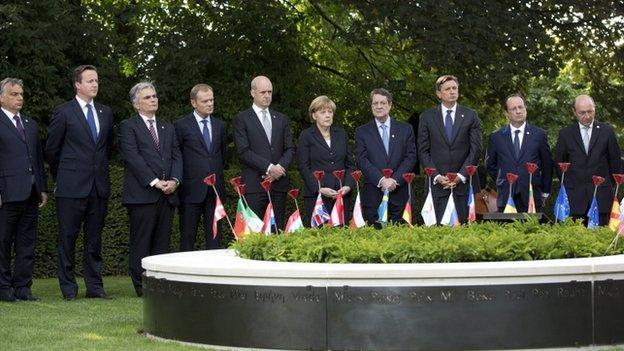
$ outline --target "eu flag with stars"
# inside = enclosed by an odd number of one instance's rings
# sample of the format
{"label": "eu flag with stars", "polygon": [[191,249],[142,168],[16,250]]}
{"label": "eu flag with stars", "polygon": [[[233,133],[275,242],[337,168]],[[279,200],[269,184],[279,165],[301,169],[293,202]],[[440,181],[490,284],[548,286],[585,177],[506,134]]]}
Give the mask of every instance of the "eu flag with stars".
{"label": "eu flag with stars", "polygon": [[587,214],[588,218],[588,228],[597,228],[599,225],[599,212],[597,200],[595,196],[594,196],[589,210]]}
{"label": "eu flag with stars", "polygon": [[562,184],[558,195],[556,201],[554,208],[554,213],[557,220],[562,221],[566,220],[570,215],[570,206],[566,190],[564,185]]}

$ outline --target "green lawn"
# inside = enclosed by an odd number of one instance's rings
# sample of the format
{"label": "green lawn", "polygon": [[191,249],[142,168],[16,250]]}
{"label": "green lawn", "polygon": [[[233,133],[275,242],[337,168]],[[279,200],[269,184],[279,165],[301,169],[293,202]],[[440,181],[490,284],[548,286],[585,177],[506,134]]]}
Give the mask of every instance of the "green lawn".
{"label": "green lawn", "polygon": [[84,298],[84,286],[81,282],[78,300],[69,302],[62,300],[57,279],[36,279],[32,288],[33,294],[42,299],[35,302],[21,302],[12,303],[0,302],[0,351],[73,350],[206,350],[202,348],[180,345],[176,343],[152,340],[141,333],[142,325],[142,299],[136,297],[129,277],[106,277],[103,283],[107,292],[114,300],[88,299]]}

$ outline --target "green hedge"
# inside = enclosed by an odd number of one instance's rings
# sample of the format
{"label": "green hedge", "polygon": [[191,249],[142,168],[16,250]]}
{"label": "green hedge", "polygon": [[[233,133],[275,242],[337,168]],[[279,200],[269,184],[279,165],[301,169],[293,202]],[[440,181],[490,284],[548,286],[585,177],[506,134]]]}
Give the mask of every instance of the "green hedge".
{"label": "green hedge", "polygon": [[[112,192],[110,200],[108,214],[102,240],[103,247],[102,252],[104,262],[103,269],[105,275],[113,275],[126,274],[127,270],[129,230],[129,221],[126,209],[121,204],[121,199],[123,168],[119,161],[115,161],[110,170]],[[51,196],[50,202],[41,212],[38,233],[38,240],[36,248],[35,273],[36,277],[48,277],[56,275],[56,257],[57,223],[53,196]],[[422,223],[419,213],[424,199],[424,190],[425,180],[423,176],[419,176],[413,181],[414,206],[414,219],[416,223]],[[229,185],[226,186],[227,192],[226,210],[232,220],[234,219],[236,196]],[[233,237],[226,223],[223,219],[220,223],[224,237],[222,244],[225,248],[232,242]],[[172,238],[172,251],[177,251],[179,240],[178,218],[176,212]],[[292,188],[302,188],[302,180],[297,170],[290,170]],[[81,272],[82,252],[82,234],[77,245],[76,256],[77,272]],[[225,177],[229,179],[240,174],[237,165],[232,165],[232,169],[225,171]],[[547,216],[552,217],[552,196],[545,210]],[[293,201],[287,200],[287,217],[294,209]],[[205,247],[201,234],[198,238],[197,248]],[[302,198],[299,198],[299,206],[303,205]],[[53,184],[49,184],[52,190]],[[552,195],[556,195],[555,189]]]}
{"label": "green hedge", "polygon": [[255,234],[247,236],[244,240],[234,243],[233,247],[241,257],[258,260],[295,262],[350,263],[431,263],[536,260],[600,256],[624,253],[624,240],[620,241],[616,247],[608,248],[615,234],[607,228],[592,230],[572,221],[551,225],[545,225],[532,221],[503,224],[491,222],[467,225],[458,228],[444,227],[426,227],[388,226],[381,230],[376,230],[369,227],[357,230],[324,228],[320,229],[307,229],[297,234],[273,236],[266,236]]}

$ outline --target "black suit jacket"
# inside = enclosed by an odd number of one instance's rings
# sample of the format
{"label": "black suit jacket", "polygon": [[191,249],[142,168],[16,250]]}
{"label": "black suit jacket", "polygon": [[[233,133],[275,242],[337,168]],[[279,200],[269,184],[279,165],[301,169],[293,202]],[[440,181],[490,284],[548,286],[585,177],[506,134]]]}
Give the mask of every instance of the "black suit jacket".
{"label": "black suit jacket", "polygon": [[333,126],[330,127],[331,148],[327,143],[323,137],[317,126],[312,126],[303,131],[299,138],[297,152],[300,172],[305,184],[304,191],[304,196],[311,197],[318,195],[318,184],[313,174],[314,171],[321,170],[326,173],[321,181],[321,187],[327,187],[336,190],[340,189],[340,181],[331,173],[336,170],[345,170],[345,175],[341,184],[351,187],[353,191],[355,187],[355,182],[349,173],[355,171],[355,165],[352,153],[348,143],[348,139],[344,129]]}
{"label": "black suit jacket", "polygon": [[4,112],[0,109],[0,195],[3,203],[23,201],[29,198],[32,192],[32,176],[34,175],[36,189],[39,193],[47,192],[47,178],[44,170],[43,159],[43,155],[37,123],[32,119],[24,115],[20,115],[25,132],[26,140],[23,140],[15,126]]}
{"label": "black suit jacket", "polygon": [[[448,139],[445,132],[441,107],[439,104],[436,108],[425,111],[421,116],[418,133],[418,155],[423,168],[431,167],[436,169],[436,173],[432,176],[444,175],[448,172],[459,173],[466,178],[466,183],[459,182],[454,191],[458,195],[468,195],[468,177],[465,166],[470,165],[478,165],[482,148],[482,131],[477,112],[461,105],[457,105],[451,141]],[[450,196],[450,190],[434,185],[431,192],[434,197],[446,197]]]}
{"label": "black suit jacket", "polygon": [[524,207],[528,206],[529,173],[526,168],[526,162],[538,164],[539,169],[533,175],[532,182],[535,200],[539,208],[542,192],[551,193],[553,162],[552,156],[545,131],[542,129],[527,123],[524,132],[523,141],[517,158],[513,146],[511,129],[508,125],[490,134],[486,159],[488,172],[497,185],[497,207],[504,207],[509,195],[509,185],[505,176],[509,172],[520,175],[514,186],[513,190],[518,189]]}
{"label": "black suit jacket", "polygon": [[[288,124],[288,119],[282,114],[270,109],[272,125],[272,143],[268,141],[262,125],[254,110],[250,108],[237,114],[234,120],[234,139],[241,164],[242,179],[248,193],[259,193],[264,191],[260,183],[270,164],[279,164],[287,170],[291,163],[295,151],[292,140],[292,134]],[[288,192],[289,183],[288,174],[272,184],[272,190],[279,192]]]}
{"label": "black suit jacket", "polygon": [[363,203],[376,206],[380,203],[383,192],[377,187],[379,180],[383,177],[382,169],[388,168],[393,170],[392,178],[399,184],[389,197],[389,201],[397,206],[404,206],[408,199],[408,189],[402,175],[408,172],[412,172],[417,156],[412,127],[408,124],[391,119],[389,134],[389,154],[386,154],[375,120],[357,128],[355,134],[357,161],[364,177],[364,188],[361,194]]}
{"label": "black suit jacket", "polygon": [[560,130],[555,153],[555,162],[571,162],[570,166],[565,175],[564,183],[569,198],[571,214],[576,215],[585,215],[592,200],[594,188],[592,176],[597,175],[605,178],[605,182],[597,189],[597,199],[600,213],[609,213],[611,208],[613,193],[613,183],[612,174],[621,172],[621,152],[613,129],[607,124],[595,121],[592,130],[588,155],[585,152],[578,122]]}
{"label": "black suit jacket", "polygon": [[94,102],[94,105],[99,123],[100,129],[97,142],[93,141],[87,120],[76,98],[57,107],[52,114],[50,123],[47,130],[48,136],[45,152],[52,176],[56,183],[55,195],[59,197],[78,198],[87,198],[94,184],[100,197],[109,197],[110,193],[109,166],[110,153],[114,146],[114,131],[112,110],[107,106]]}
{"label": "black suit jacket", "polygon": [[199,203],[203,202],[208,191],[213,193],[213,189],[203,182],[204,178],[213,172],[216,176],[216,187],[221,199],[225,201],[225,182],[223,178],[224,161],[226,156],[227,132],[223,121],[211,115],[210,120],[212,134],[211,143],[209,152],[203,137],[202,132],[193,113],[189,113],[174,123],[176,134],[183,161],[183,177],[179,192],[180,201],[184,203]]}
{"label": "black suit jacket", "polygon": [[[173,125],[163,121],[159,118],[156,119],[156,125],[160,147],[160,152],[155,146],[147,126],[141,116],[137,115],[121,122],[119,129],[119,150],[124,162],[124,179],[122,200],[123,204],[144,204],[155,203],[163,193],[157,188],[150,186],[150,182],[157,178],[161,180],[170,180],[174,179],[182,180],[183,163]],[[177,191],[167,196],[169,203],[176,205],[178,201]]]}

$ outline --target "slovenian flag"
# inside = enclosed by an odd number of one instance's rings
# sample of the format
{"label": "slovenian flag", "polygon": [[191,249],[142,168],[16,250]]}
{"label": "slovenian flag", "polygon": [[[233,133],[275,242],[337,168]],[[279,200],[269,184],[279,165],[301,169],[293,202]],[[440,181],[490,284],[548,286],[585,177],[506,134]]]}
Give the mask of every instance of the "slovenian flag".
{"label": "slovenian flag", "polygon": [[266,235],[271,235],[271,230],[272,226],[276,225],[275,217],[272,204],[273,203],[269,202],[265,211],[265,215],[264,216],[262,232]]}
{"label": "slovenian flag", "polygon": [[597,228],[599,225],[599,212],[597,200],[595,195],[594,194],[590,208],[587,214],[588,218],[588,228]]}
{"label": "slovenian flag", "polygon": [[320,192],[317,197],[311,218],[311,227],[319,227],[329,220],[330,216],[325,207],[321,197]]}
{"label": "slovenian flag", "polygon": [[455,227],[460,225],[460,223],[454,202],[452,193],[449,197],[445,210],[440,223],[443,225],[446,225]]}
{"label": "slovenian flag", "polygon": [[377,222],[383,225],[387,224],[388,220],[388,210],[389,190],[385,188],[383,195],[382,200],[377,210],[378,218]]}
{"label": "slovenian flag", "polygon": [[360,196],[359,191],[356,197],[355,204],[353,211],[353,215],[350,224],[350,228],[358,228],[362,227],[366,225],[366,223],[363,217],[361,205],[360,200]]}
{"label": "slovenian flag", "polygon": [[291,214],[291,215],[288,219],[285,229],[286,234],[287,233],[293,233],[303,229],[303,225],[298,208],[297,210]]}
{"label": "slovenian flag", "polygon": [[469,188],[468,203],[468,222],[475,222],[476,220],[476,214],[475,199],[472,185],[471,183]]}
{"label": "slovenian flag", "polygon": [[344,210],[343,197],[341,192],[338,192],[333,206],[328,224],[331,226],[339,226],[345,224],[344,217]]}
{"label": "slovenian flag", "polygon": [[559,191],[554,208],[555,218],[560,221],[564,221],[566,219],[570,216],[570,207],[566,189],[564,185],[562,184]]}

